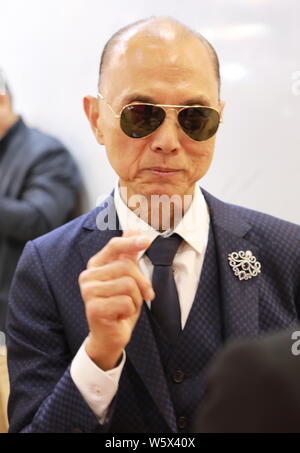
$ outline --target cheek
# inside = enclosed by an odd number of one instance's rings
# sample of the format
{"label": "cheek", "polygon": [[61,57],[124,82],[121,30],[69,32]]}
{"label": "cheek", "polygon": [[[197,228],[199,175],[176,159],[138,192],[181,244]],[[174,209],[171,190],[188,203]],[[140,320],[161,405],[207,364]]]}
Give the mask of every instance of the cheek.
{"label": "cheek", "polygon": [[213,145],[210,143],[204,143],[200,145],[190,153],[189,166],[192,173],[201,175],[202,176],[208,169],[212,160],[213,156]]}
{"label": "cheek", "polygon": [[140,162],[144,153],[144,144],[140,141],[135,142],[134,140],[129,138],[119,130],[114,129],[109,132],[111,133],[106,132],[104,139],[104,143],[109,161],[112,166],[119,176],[133,177],[138,170]]}

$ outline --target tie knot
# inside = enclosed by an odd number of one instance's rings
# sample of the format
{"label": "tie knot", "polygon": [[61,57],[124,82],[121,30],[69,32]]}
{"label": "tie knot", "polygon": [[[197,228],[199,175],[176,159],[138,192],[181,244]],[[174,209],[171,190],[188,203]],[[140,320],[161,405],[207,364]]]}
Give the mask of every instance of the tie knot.
{"label": "tie knot", "polygon": [[167,266],[171,266],[175,255],[179,246],[183,239],[177,234],[175,233],[168,237],[159,236],[152,242],[151,246],[147,249],[146,254],[149,258],[153,265]]}

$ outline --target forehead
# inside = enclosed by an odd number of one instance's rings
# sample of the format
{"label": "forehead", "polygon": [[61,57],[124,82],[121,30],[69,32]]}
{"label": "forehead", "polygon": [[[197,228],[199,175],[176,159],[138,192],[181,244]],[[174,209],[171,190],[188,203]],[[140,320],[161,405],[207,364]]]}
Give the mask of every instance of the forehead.
{"label": "forehead", "polygon": [[207,49],[195,36],[183,36],[167,39],[165,37],[139,34],[125,42],[122,41],[115,46],[103,73],[103,88],[106,97],[116,105],[121,104],[134,93],[139,93],[152,98],[156,103],[182,104],[185,99],[194,98],[201,94],[213,100],[218,96],[218,86],[214,69],[212,58]]}

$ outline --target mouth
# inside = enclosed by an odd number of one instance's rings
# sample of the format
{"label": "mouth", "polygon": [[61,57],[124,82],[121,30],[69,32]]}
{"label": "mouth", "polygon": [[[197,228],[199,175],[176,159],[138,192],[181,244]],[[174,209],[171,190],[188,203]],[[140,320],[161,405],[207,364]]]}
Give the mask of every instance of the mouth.
{"label": "mouth", "polygon": [[146,169],[146,170],[152,172],[150,173],[163,177],[169,177],[174,175],[180,172],[182,170],[170,168],[164,167],[151,167]]}

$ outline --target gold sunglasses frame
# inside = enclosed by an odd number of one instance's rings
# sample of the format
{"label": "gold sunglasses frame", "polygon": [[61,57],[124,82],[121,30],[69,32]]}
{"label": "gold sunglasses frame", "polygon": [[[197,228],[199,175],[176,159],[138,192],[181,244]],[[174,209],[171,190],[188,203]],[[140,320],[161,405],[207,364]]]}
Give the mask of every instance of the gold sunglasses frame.
{"label": "gold sunglasses frame", "polygon": [[[193,108],[202,107],[213,110],[218,113],[219,117],[219,124],[223,122],[220,112],[212,107],[199,105],[175,105],[161,104],[157,104],[142,102],[133,102],[122,107],[122,108],[119,114],[117,114],[109,103],[105,99],[103,95],[98,91],[97,97],[105,102],[113,114],[116,119],[120,119],[124,109],[132,105],[147,105],[151,106],[160,107],[167,113],[169,110],[173,110],[177,112],[177,118],[181,111],[187,108]],[[183,129],[178,121],[181,129],[188,138],[192,140],[198,142],[202,140],[196,140],[189,136]],[[144,138],[148,137],[154,133],[158,129],[157,127],[154,131],[147,135],[139,138]],[[205,141],[212,137],[210,137],[207,139],[202,141]],[[165,108],[169,106],[171,108]],[[132,137],[130,138],[137,139]]]}

